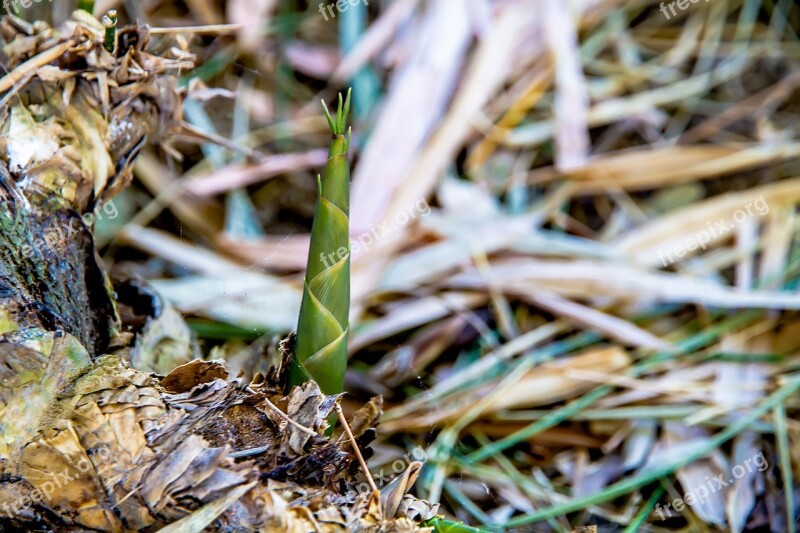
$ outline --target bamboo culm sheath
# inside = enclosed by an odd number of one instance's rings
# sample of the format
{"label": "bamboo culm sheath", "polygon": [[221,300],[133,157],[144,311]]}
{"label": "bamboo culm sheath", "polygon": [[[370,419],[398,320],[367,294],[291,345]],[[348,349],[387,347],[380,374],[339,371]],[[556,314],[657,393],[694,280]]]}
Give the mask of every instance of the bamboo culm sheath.
{"label": "bamboo culm sheath", "polygon": [[350,133],[346,125],[350,104],[350,90],[344,100],[340,93],[336,114],[333,118],[323,102],[325,112],[332,134],[328,160],[322,176],[318,178],[318,196],[311,233],[311,240],[297,331],[297,340],[290,375],[290,385],[297,385],[309,379],[315,380],[324,394],[335,394],[342,391],[347,363],[347,344],[349,331],[350,283],[349,212],[350,173],[348,155]]}

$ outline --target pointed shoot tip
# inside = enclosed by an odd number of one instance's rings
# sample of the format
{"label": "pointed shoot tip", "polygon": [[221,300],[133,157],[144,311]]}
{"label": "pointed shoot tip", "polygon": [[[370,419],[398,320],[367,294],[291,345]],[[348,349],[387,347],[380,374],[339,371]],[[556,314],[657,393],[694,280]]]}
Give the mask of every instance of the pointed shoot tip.
{"label": "pointed shoot tip", "polygon": [[329,110],[324,99],[321,99],[321,101],[326,118],[332,133],[336,134],[336,125],[335,125]]}

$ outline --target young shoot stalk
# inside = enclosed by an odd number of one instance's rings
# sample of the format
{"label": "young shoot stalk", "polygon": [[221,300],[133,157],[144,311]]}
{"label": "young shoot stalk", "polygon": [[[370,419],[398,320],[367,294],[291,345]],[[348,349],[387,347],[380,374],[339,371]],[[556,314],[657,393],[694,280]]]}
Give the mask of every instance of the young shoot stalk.
{"label": "young shoot stalk", "polygon": [[349,112],[351,93],[348,89],[346,99],[340,93],[335,118],[331,114],[323,100],[323,108],[332,133],[328,160],[322,176],[318,178],[318,196],[311,233],[311,241],[297,331],[297,341],[290,376],[290,385],[294,386],[310,379],[315,380],[324,394],[335,394],[342,391],[347,360],[347,344],[349,331],[350,283],[349,212],[349,199],[350,173],[348,155],[350,136],[346,123]]}

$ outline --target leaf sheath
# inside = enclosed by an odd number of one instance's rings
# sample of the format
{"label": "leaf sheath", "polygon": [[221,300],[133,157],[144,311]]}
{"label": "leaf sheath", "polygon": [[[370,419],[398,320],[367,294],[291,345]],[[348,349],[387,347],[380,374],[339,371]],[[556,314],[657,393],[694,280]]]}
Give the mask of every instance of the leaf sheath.
{"label": "leaf sheath", "polygon": [[344,103],[340,94],[336,116],[332,118],[326,107],[325,111],[332,133],[329,156],[322,178],[318,178],[319,197],[317,201],[311,235],[311,241],[297,331],[297,342],[290,377],[290,385],[296,385],[310,378],[316,381],[325,394],[334,394],[342,391],[347,360],[347,343],[349,331],[350,279],[349,212],[349,185],[350,173],[348,156],[349,134],[345,129],[350,102],[349,90]]}

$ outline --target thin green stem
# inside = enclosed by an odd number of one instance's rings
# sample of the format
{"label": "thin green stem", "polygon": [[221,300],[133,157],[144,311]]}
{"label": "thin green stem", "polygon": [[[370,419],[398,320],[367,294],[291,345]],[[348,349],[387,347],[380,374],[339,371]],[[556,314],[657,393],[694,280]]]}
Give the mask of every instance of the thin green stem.
{"label": "thin green stem", "polygon": [[493,524],[492,519],[487,515],[470,499],[449,480],[444,480],[444,490],[453,498],[457,501],[460,506],[478,520],[492,528],[498,528],[497,524]]}
{"label": "thin green stem", "polygon": [[665,491],[663,485],[659,485],[642,507],[637,515],[623,531],[623,533],[634,533],[638,532],[653,510],[660,497]]}
{"label": "thin green stem", "polygon": [[790,445],[788,437],[788,432],[786,414],[784,405],[782,403],[775,406],[773,414],[775,426],[775,434],[780,464],[781,477],[783,479],[787,521],[787,533],[794,533],[798,530],[795,521],[794,491],[793,474],[790,455]]}

